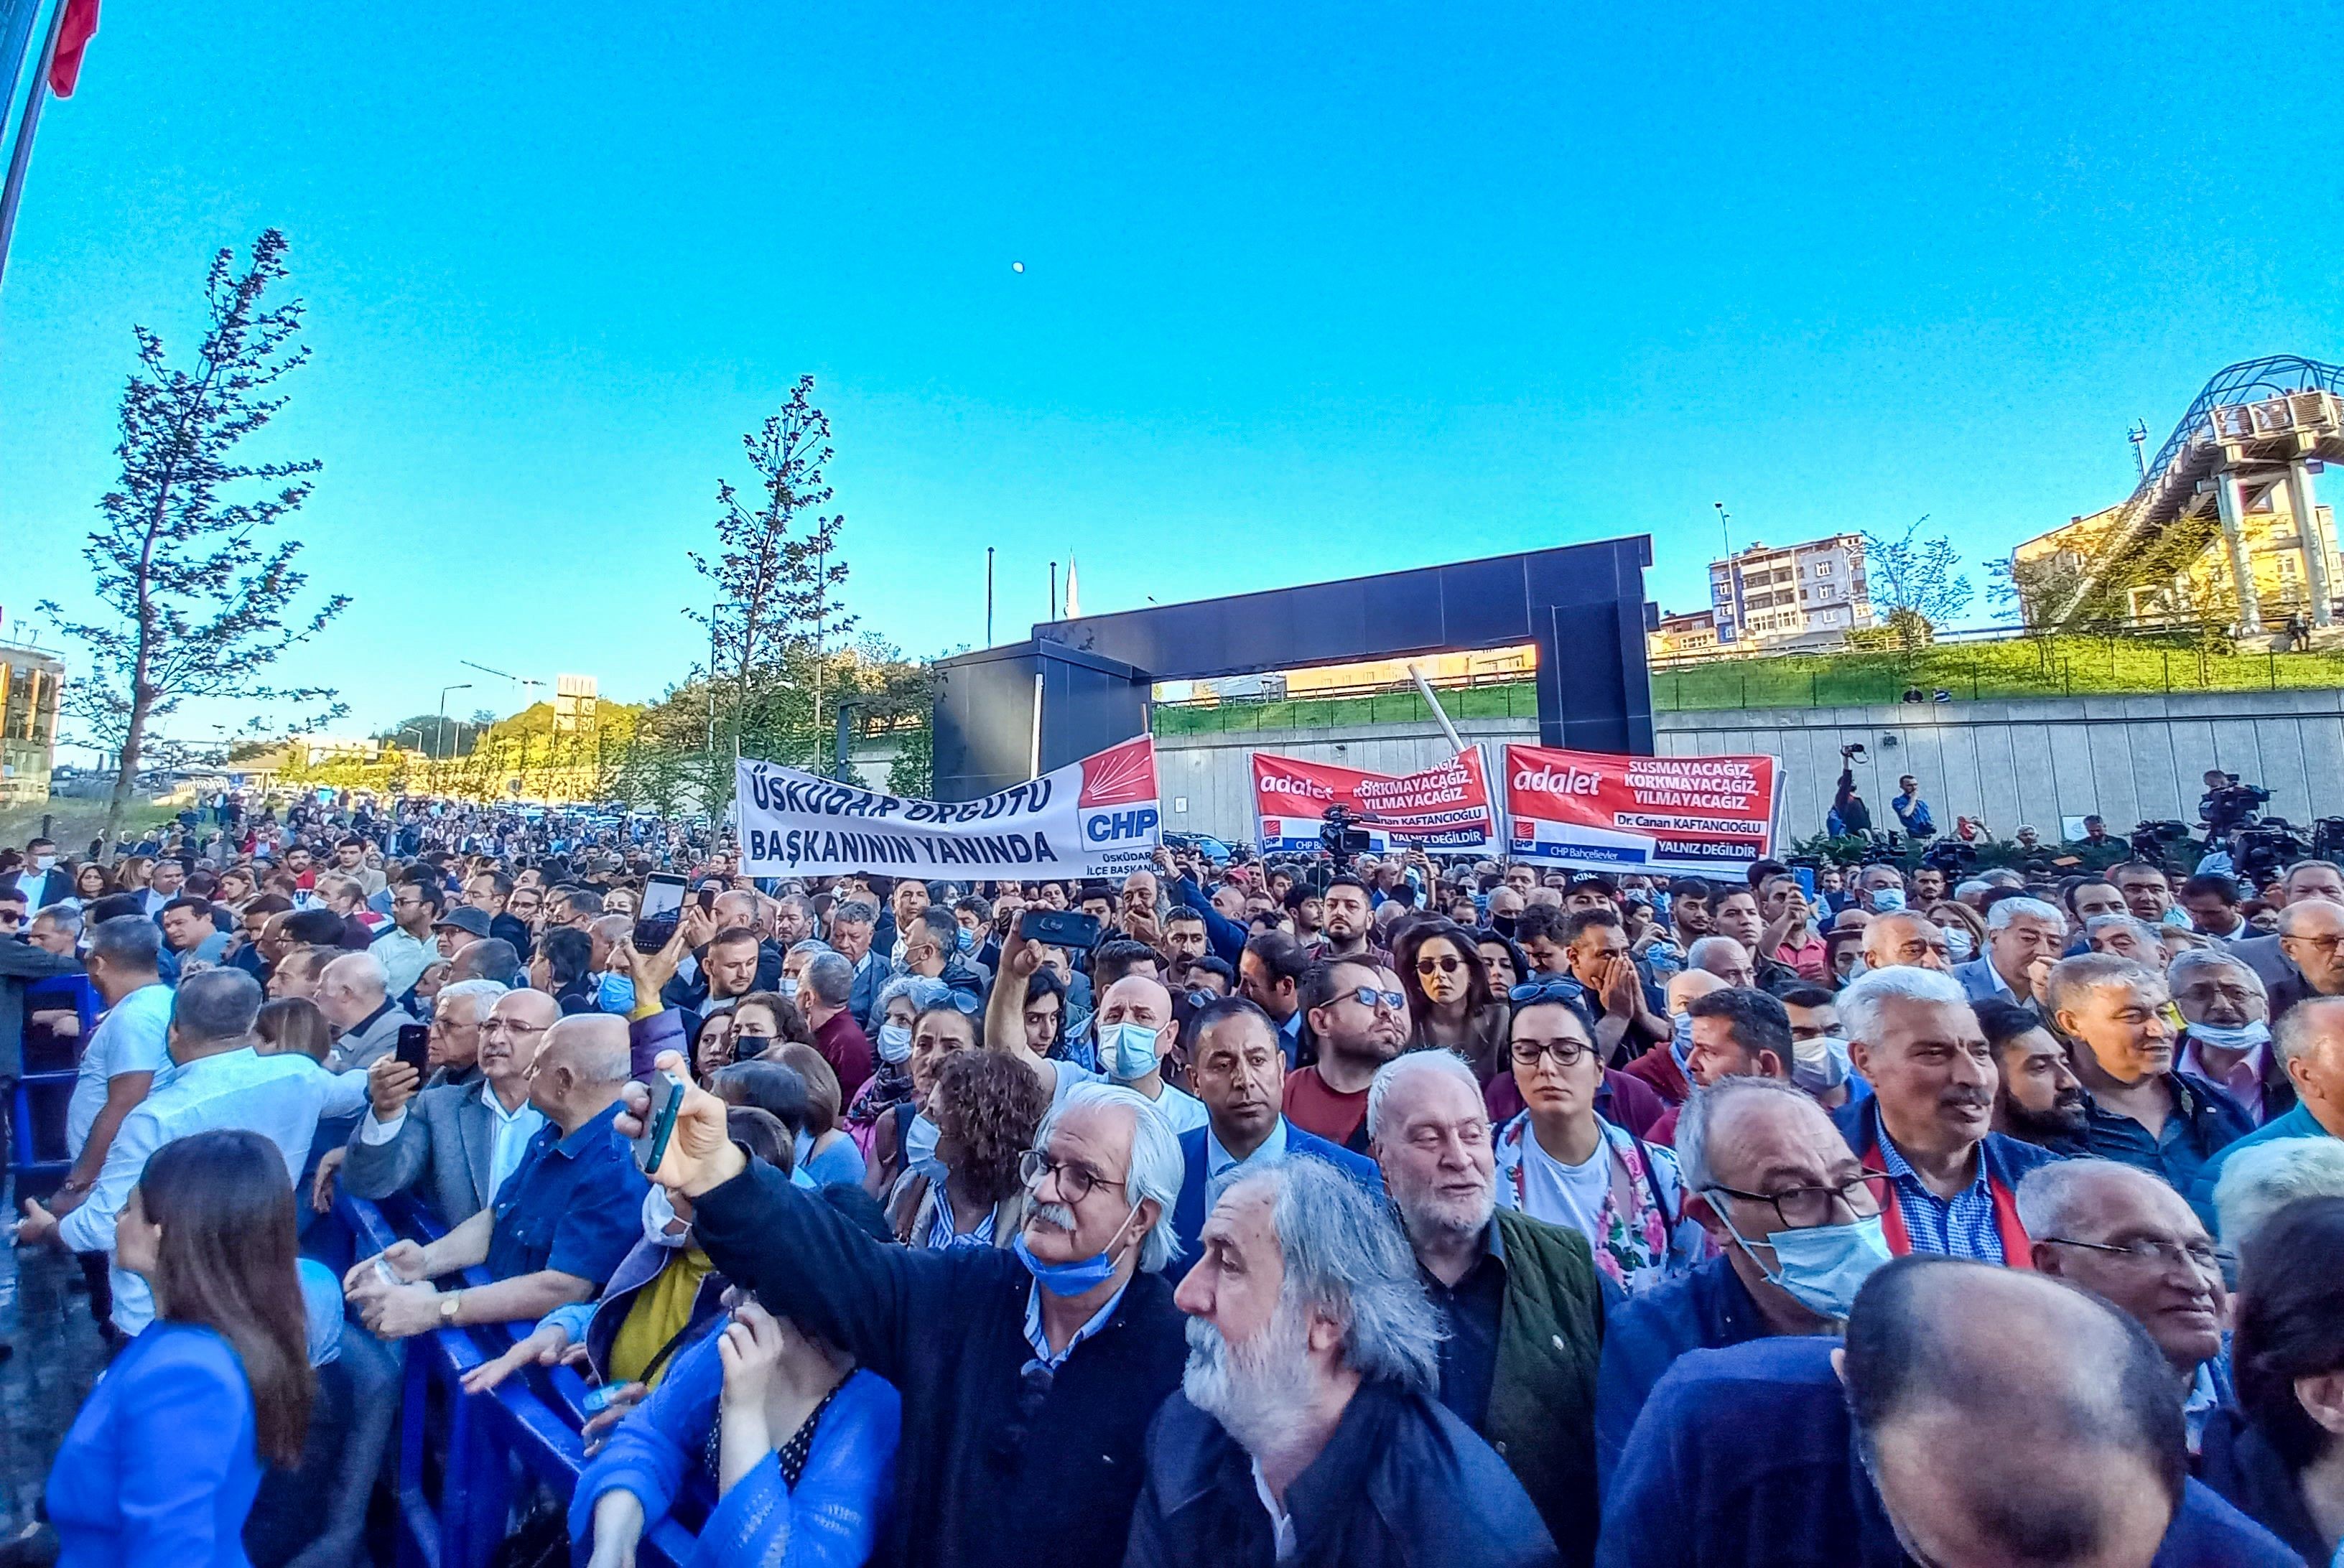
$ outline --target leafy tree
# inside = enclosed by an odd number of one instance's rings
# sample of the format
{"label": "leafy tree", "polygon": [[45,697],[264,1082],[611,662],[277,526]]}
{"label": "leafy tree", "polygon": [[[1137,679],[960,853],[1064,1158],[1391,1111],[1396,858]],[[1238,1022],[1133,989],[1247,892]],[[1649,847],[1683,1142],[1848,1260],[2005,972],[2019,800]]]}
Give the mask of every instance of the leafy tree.
{"label": "leafy tree", "polygon": [[288,400],[273,389],[309,355],[295,343],[304,311],[298,298],[266,307],[266,291],[287,276],[285,236],[269,228],[255,243],[249,266],[238,273],[230,248],[215,255],[205,286],[208,325],[191,368],[173,368],[158,333],[134,326],[139,367],[129,376],[119,408],[121,483],[98,502],[103,519],[84,550],[105,620],[70,623],[53,601],[40,607],[89,648],[89,672],[68,689],[69,711],[88,729],[83,742],[117,753],[116,775],[103,830],[109,847],[131,797],[150,725],[177,712],[187,699],[229,699],[315,709],[314,724],[345,712],[329,689],[273,687],[265,676],[286,652],[315,637],[349,604],[336,594],[305,615],[295,607],[308,577],[293,566],[301,544],[287,538],[264,550],[258,537],[295,512],[308,497],[319,459],[248,463],[237,457],[238,444],[265,427]]}
{"label": "leafy tree", "polygon": [[1871,602],[1891,628],[1903,650],[1909,656],[1930,641],[1937,626],[1960,614],[1975,596],[1967,577],[1954,574],[1961,558],[1944,535],[1916,539],[1917,530],[1928,518],[1925,515],[1894,539],[1864,535]]}
{"label": "leafy tree", "polygon": [[718,552],[713,559],[688,551],[695,570],[711,581],[717,597],[710,613],[685,612],[711,630],[712,679],[724,682],[731,722],[725,727],[743,748],[756,709],[769,705],[789,682],[793,655],[809,649],[813,657],[800,672],[809,677],[813,728],[821,727],[826,673],[823,659],[830,634],[850,632],[856,619],[840,609],[835,596],[849,572],[839,552],[843,515],[825,511],[834,497],[823,473],[834,454],[828,417],[813,402],[813,377],[801,377],[782,409],[742,440],[763,499],[752,507],[728,480],[719,483]]}

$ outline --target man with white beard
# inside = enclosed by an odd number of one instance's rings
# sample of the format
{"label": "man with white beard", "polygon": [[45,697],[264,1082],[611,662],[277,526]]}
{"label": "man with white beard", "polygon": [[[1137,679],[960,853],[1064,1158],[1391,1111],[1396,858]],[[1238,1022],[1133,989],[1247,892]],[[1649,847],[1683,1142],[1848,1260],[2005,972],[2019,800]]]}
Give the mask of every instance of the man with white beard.
{"label": "man with white beard", "polygon": [[1413,1256],[1388,1214],[1347,1177],[1320,1161],[1300,1157],[1244,1167],[1224,1188],[1200,1236],[1202,1256],[1177,1292],[1190,1346],[1181,1392],[1166,1402],[1148,1432],[1145,1480],[1123,1568],[1386,1568],[1438,1559],[1447,1568],[1547,1568],[1559,1559],[1533,1505],[1494,1452],[1438,1401],[1440,1321],[1417,1282]]}

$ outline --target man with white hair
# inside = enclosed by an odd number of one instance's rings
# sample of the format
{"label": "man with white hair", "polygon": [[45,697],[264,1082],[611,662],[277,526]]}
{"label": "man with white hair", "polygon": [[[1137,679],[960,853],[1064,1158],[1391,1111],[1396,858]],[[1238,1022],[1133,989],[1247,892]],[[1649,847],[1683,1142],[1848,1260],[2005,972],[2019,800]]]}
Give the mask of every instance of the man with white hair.
{"label": "man with white hair", "polygon": [[1522,1568],[1558,1562],[1554,1546],[1528,1498],[1492,1450],[1436,1397],[1440,1321],[1417,1286],[1408,1251],[1388,1217],[1343,1174],[1306,1158],[1251,1167],[1231,1180],[1202,1231],[1203,1255],[1178,1289],[1189,1350],[1181,1386],[1150,1424],[1147,1483],[1134,1512],[1125,1568],[1208,1568],[1263,1563],[1389,1568],[1435,1560],[1456,1568]]}
{"label": "man with white hair", "polygon": [[1597,1369],[1607,1315],[1624,1298],[1597,1269],[1583,1234],[1498,1205],[1490,1123],[1477,1080],[1459,1056],[1442,1050],[1406,1053],[1379,1070],[1369,1091],[1368,1123],[1371,1150],[1417,1264],[1418,1276],[1449,1329],[1439,1348],[1438,1398],[1448,1410],[1494,1445],[1534,1503],[1565,1563],[1591,1563],[1597,1525],[1595,1455],[1590,1441]]}
{"label": "man with white hair", "polygon": [[394,1050],[399,1029],[419,1021],[395,1004],[389,990],[389,977],[383,963],[371,953],[350,953],[332,960],[321,970],[316,1001],[335,1029],[336,1040],[325,1064],[331,1071],[364,1070]]}
{"label": "man with white hair", "polygon": [[2085,944],[2086,951],[2120,957],[2157,971],[2165,969],[2169,954],[2160,931],[2127,914],[2097,916],[2085,922]]}
{"label": "man with white hair", "polygon": [[1696,940],[1687,951],[1687,968],[1711,972],[1731,987],[1752,987],[1755,982],[1750,950],[1732,936],[1712,935]]}
{"label": "man with white hair", "polygon": [[1950,971],[1970,1000],[2001,999],[2021,1003],[2033,1001],[2037,963],[2046,967],[2058,958],[2067,940],[2066,920],[2058,907],[2036,899],[2019,897],[1999,899],[1986,912],[1986,953]]}
{"label": "man with white hair", "polygon": [[[418,1093],[415,1073],[394,1056],[380,1059],[364,1074],[373,1108],[348,1143],[341,1180],[352,1195],[375,1201],[414,1188],[448,1226],[460,1225],[491,1204],[503,1182],[517,1169],[545,1118],[530,1102],[530,1084],[539,1050],[560,1015],[559,1004],[547,992],[498,989],[474,1025],[476,1071],[466,1081],[435,1083]],[[473,1012],[491,981],[465,981],[454,1010]],[[453,985],[439,1000],[443,1024],[448,1020]]]}
{"label": "man with white hair", "polygon": [[2083,1143],[2086,1152],[2137,1168],[2187,1193],[2212,1155],[2253,1130],[2243,1112],[2212,1086],[2173,1070],[2175,1032],[2167,1016],[2170,1000],[2163,978],[2153,970],[2113,954],[2092,953],[2060,960],[2045,976],[2041,1006],[2046,1017],[2070,1043],[2070,1062],[2086,1092]]}
{"label": "man with white hair", "polygon": [[2302,1199],[2344,1197],[2344,1139],[2293,1139],[2246,1148],[2227,1162],[2212,1191],[2217,1231],[2226,1250],[2235,1255],[2242,1251],[2257,1231],[2278,1211]]}
{"label": "man with white hair", "polygon": [[814,1047],[838,1077],[843,1102],[850,1103],[872,1073],[874,1058],[871,1042],[850,1009],[856,978],[853,963],[843,955],[821,944],[801,943],[785,956],[785,963],[796,957],[801,948],[815,948],[803,958],[793,999],[814,1038]]}
{"label": "man with white hair", "polygon": [[1875,1092],[1845,1107],[1834,1120],[1864,1168],[1885,1171],[1891,1180],[1883,1200],[1883,1230],[1893,1253],[1932,1252],[2016,1267],[2026,1267],[2031,1246],[2016,1211],[2015,1189],[2026,1171],[2056,1157],[2050,1151],[1990,1131],[1999,1074],[1995,1054],[1960,986],[1949,976],[1925,970],[1900,968],[1866,974],[1839,993],[1838,1010],[1853,1065]]}
{"label": "man with white hair", "polygon": [[[724,1103],[697,1088],[685,1089],[657,1180],[692,1200],[695,1238],[722,1272],[755,1293],[773,1314],[846,1352],[904,1394],[893,1505],[879,1560],[921,1568],[945,1563],[1033,1563],[1057,1568],[1119,1568],[1141,1484],[1147,1423],[1181,1381],[1185,1331],[1161,1272],[1175,1249],[1171,1215],[1184,1172],[1178,1142],[1152,1103],[1127,1088],[1087,1081],[1072,1086],[1041,1123],[1023,1167],[1029,1204],[1014,1247],[917,1251],[875,1241],[830,1204],[746,1155],[727,1138]],[[633,1086],[620,1133],[638,1133],[649,1091]],[[689,1069],[680,1051],[662,1050],[654,1066],[683,1079]]]}

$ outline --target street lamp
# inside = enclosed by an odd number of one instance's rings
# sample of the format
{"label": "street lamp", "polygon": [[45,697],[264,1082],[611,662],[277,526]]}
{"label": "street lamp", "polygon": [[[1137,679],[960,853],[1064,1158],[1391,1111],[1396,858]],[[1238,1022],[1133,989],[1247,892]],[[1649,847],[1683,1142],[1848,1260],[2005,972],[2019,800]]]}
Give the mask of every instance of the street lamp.
{"label": "street lamp", "polygon": [[447,695],[453,690],[472,689],[472,683],[466,682],[442,687],[440,699],[436,749],[443,758],[446,752],[445,722],[445,706]]}

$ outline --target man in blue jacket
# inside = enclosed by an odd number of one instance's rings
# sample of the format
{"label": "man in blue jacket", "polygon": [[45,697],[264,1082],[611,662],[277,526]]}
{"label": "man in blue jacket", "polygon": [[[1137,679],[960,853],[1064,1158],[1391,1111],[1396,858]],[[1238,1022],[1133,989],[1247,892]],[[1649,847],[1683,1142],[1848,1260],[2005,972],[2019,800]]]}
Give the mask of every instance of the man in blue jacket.
{"label": "man in blue jacket", "polygon": [[1166,1279],[1176,1285],[1197,1257],[1197,1241],[1209,1210],[1209,1192],[1213,1182],[1258,1158],[1266,1161],[1307,1155],[1336,1166],[1371,1195],[1381,1195],[1382,1181],[1373,1161],[1297,1127],[1280,1113],[1286,1064],[1277,1026],[1261,1008],[1243,998],[1226,998],[1199,1009],[1192,1022],[1190,1087],[1209,1112],[1209,1124],[1179,1136],[1186,1171],[1172,1219],[1180,1253],[1166,1269]]}
{"label": "man in blue jacket", "polygon": [[1817,1337],[1773,1339],[1685,1356],[1654,1391],[1607,1496],[1598,1568],[1897,1568],[1913,1562],[1947,1564],[2019,1563],[2106,1568],[2284,1568],[2299,1561],[2267,1532],[2187,1475],[2182,1416],[2166,1361],[2138,1325],[2090,1296],[2033,1274],[1917,1256],[1882,1268],[1856,1294],[1843,1349]]}

